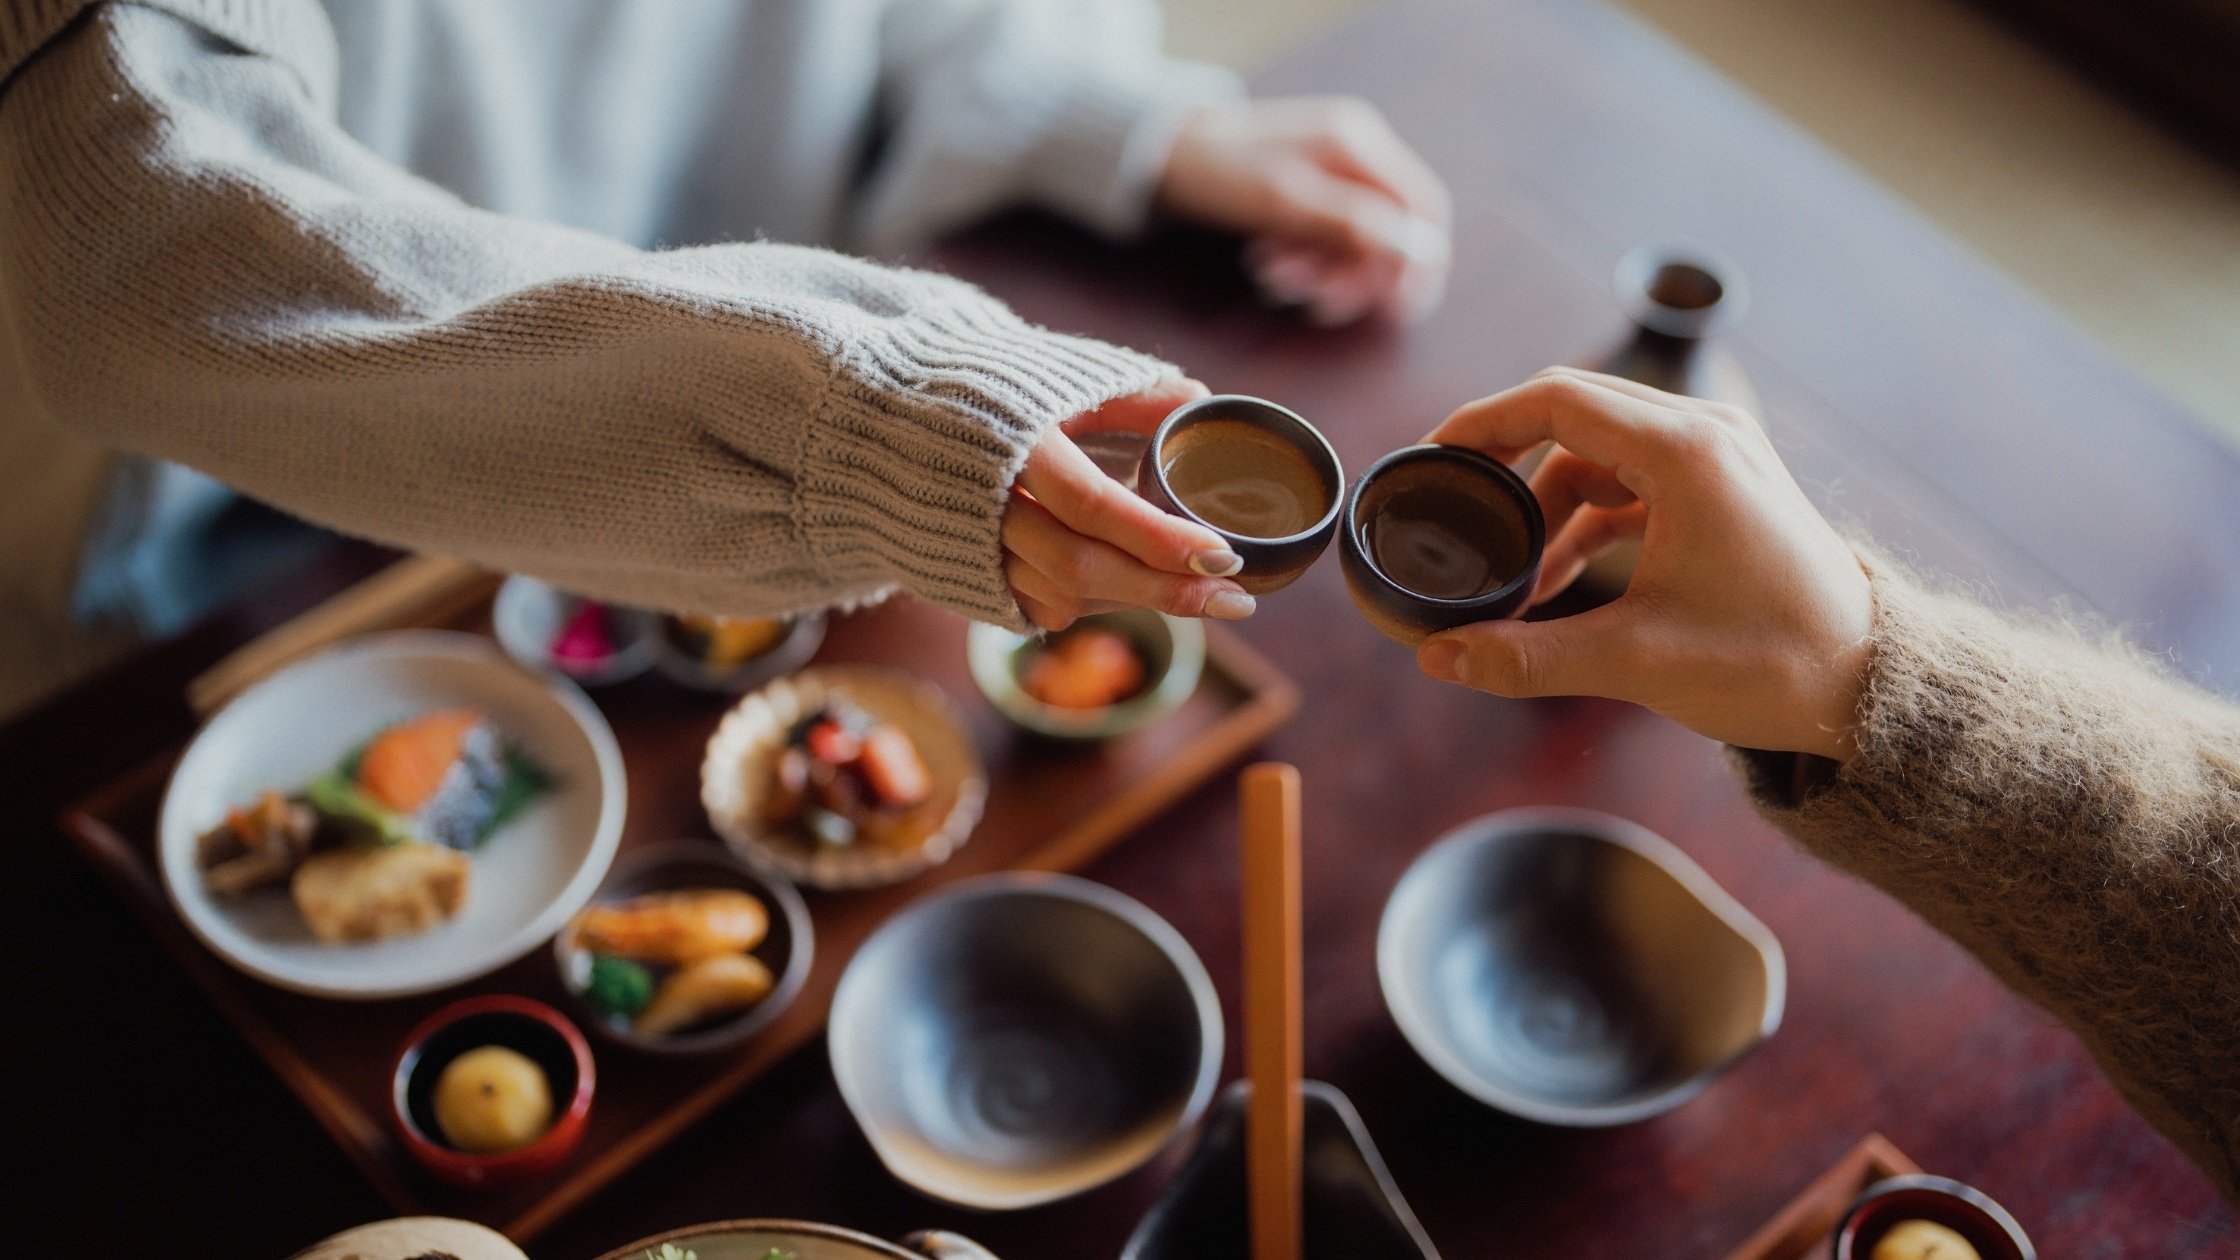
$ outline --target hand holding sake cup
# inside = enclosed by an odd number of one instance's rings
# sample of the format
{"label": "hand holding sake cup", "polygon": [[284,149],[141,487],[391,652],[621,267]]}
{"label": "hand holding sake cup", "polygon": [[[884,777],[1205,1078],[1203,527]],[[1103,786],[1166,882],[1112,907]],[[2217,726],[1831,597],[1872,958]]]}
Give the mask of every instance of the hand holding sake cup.
{"label": "hand holding sake cup", "polygon": [[1738,408],[1668,393],[1613,376],[1552,368],[1520,386],[1460,408],[1429,437],[1507,461],[1548,440],[1556,446],[1531,477],[1548,540],[1531,602],[1559,594],[1597,554],[1624,539],[1640,538],[1643,553],[1625,594],[1609,604],[1575,616],[1536,622],[1484,622],[1435,633],[1418,650],[1418,665],[1430,676],[1503,696],[1594,695],[1636,702],[1711,738],[1751,748],[1849,758],[1871,643],[1873,597],[1859,557],[1809,502],[1752,416]]}

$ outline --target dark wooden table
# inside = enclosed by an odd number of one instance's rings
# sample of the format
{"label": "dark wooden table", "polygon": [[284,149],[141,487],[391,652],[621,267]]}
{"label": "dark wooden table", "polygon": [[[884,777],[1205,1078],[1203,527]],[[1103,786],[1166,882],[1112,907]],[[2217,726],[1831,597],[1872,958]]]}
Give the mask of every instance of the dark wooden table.
{"label": "dark wooden table", "polygon": [[[2123,1106],[2069,1036],[1884,897],[1803,857],[1752,816],[1711,744],[1625,707],[1586,701],[1499,703],[1428,682],[1350,611],[1333,564],[1267,603],[1248,634],[1307,687],[1308,709],[1268,750],[1303,767],[1307,787],[1308,1069],[1354,1098],[1431,1234],[1449,1258],[1557,1255],[1719,1257],[1867,1130],[1883,1130],[1926,1167],[1974,1181],[2010,1205],[2050,1257],[2234,1255],[2234,1217],[2199,1174]],[[1458,402],[1600,348],[1619,332],[1606,277],[1626,246],[1695,237],[1733,254],[1750,277],[1754,306],[1737,342],[1782,448],[1824,507],[2013,604],[2059,604],[2125,624],[2221,691],[2240,690],[2240,461],[2015,288],[1804,137],[1648,31],[1589,0],[1461,0],[1398,5],[1345,27],[1262,78],[1264,91],[1351,91],[1375,99],[1451,180],[1460,210],[1454,295],[1434,323],[1412,331],[1315,332],[1255,309],[1219,254],[1188,240],[1117,253],[1047,227],[1013,224],[959,243],[939,258],[1044,321],[1165,352],[1215,385],[1285,400],[1325,426],[1352,467],[1420,434]],[[87,1255],[275,1255],[381,1211],[380,1203],[63,847],[45,819],[68,797],[188,731],[178,687],[224,648],[367,569],[374,557],[356,548],[179,642],[146,654],[0,731],[10,811],[0,948],[11,969],[6,1114],[10,1248],[74,1237]],[[1540,802],[1588,805],[1636,819],[1678,841],[1781,936],[1790,962],[1789,1010],[1780,1034],[1699,1098],[1660,1120],[1616,1131],[1566,1132],[1511,1121],[1469,1102],[1415,1059],[1384,1012],[1373,977],[1372,940],[1383,897],[1412,857],[1448,827],[1486,810]],[[976,1217],[917,1198],[885,1176],[846,1116],[819,1053],[806,1053],[539,1241],[540,1257],[580,1257],[677,1222],[743,1215],[815,1216],[890,1234],[932,1223],[966,1230],[1015,1258],[1110,1256],[1161,1185],[1171,1160],[1076,1201],[1018,1214]],[[1202,953],[1236,1019],[1236,810],[1226,790],[1204,790],[1089,871],[1168,915]]]}

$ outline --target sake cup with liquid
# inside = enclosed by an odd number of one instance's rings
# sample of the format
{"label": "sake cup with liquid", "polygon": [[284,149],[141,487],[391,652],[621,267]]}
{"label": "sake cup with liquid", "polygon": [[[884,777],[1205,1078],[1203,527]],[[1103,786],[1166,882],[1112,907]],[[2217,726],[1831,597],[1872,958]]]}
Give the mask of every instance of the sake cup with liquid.
{"label": "sake cup with liquid", "polygon": [[1342,467],[1331,444],[1300,416],[1277,404],[1241,395],[1213,395],[1185,405],[1166,417],[1155,433],[1138,475],[1138,493],[1161,509],[1210,528],[1242,559],[1242,569],[1231,577],[1256,596],[1287,586],[1307,570],[1328,546],[1337,529],[1345,485]]}
{"label": "sake cup with liquid", "polygon": [[1411,648],[1441,630],[1521,614],[1537,582],[1545,540],[1545,518],[1528,484],[1512,468],[1480,452],[1457,446],[1417,445],[1388,453],[1367,470],[1349,495],[1339,533],[1342,562],[1350,596],[1367,619],[1388,637]]}

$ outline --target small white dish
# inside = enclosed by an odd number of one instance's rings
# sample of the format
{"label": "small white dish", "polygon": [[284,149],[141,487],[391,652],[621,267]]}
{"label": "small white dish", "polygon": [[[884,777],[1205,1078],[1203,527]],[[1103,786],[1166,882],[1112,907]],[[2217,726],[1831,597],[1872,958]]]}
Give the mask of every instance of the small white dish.
{"label": "small white dish", "polygon": [[[619,748],[605,719],[574,684],[535,675],[513,663],[489,640],[452,631],[404,631],[361,637],[285,668],[242,693],[204,726],[174,772],[159,817],[158,859],[167,892],[190,929],[212,951],[246,973],[285,989],[332,998],[380,999],[430,992],[486,974],[539,947],[591,898],[615,855],[625,814],[626,786]],[[313,937],[284,888],[229,900],[208,892],[195,861],[196,837],[266,789],[294,792],[386,725],[433,709],[466,706],[482,709],[502,734],[552,776],[555,786],[475,852],[466,903],[452,920],[426,933],[358,944],[323,944]]]}
{"label": "small white dish", "polygon": [[614,642],[612,652],[596,660],[564,663],[552,654],[552,645],[569,618],[589,600],[520,574],[507,577],[495,595],[492,610],[493,631],[499,643],[512,658],[535,671],[566,678],[584,687],[603,687],[628,681],[645,673],[656,664],[659,617],[650,611],[611,603],[607,605]]}

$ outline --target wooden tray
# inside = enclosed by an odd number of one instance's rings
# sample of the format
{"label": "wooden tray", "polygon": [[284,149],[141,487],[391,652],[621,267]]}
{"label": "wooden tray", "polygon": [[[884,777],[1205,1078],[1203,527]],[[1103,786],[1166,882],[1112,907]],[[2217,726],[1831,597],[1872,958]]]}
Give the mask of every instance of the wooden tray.
{"label": "wooden tray", "polygon": [[[583,1145],[552,1179],[530,1188],[476,1197],[435,1184],[403,1153],[389,1126],[385,1103],[392,1057],[412,1026],[438,1006],[472,992],[515,991],[559,1004],[563,995],[547,949],[482,979],[435,995],[373,1003],[335,1002],[288,993],[243,976],[199,945],[176,915],[154,863],[155,818],[177,749],[100,789],[65,813],[63,827],[166,947],[401,1214],[432,1212],[478,1220],[524,1241],[684,1130],[822,1031],[838,976],[862,941],[895,909],[933,887],[990,871],[1076,869],[1238,759],[1294,714],[1299,691],[1280,671],[1219,627],[1209,627],[1209,664],[1199,689],[1183,708],[1150,728],[1100,747],[1056,746],[1015,730],[978,694],[965,668],[962,620],[920,604],[901,600],[833,620],[818,662],[875,662],[905,667],[941,685],[965,713],[988,766],[991,789],[985,814],[971,840],[944,866],[896,888],[845,894],[806,892],[815,924],[815,961],[802,994],[775,1024],[745,1045],[704,1059],[653,1059],[597,1040],[598,1090]],[[699,803],[698,770],[706,740],[731,700],[647,679],[593,693],[614,727],[627,767],[630,803],[621,849],[683,837],[713,837]],[[271,667],[344,634],[375,627],[435,623],[486,632],[488,576],[438,562],[408,561],[267,635],[196,682],[197,700],[221,699]]]}
{"label": "wooden tray", "polygon": [[1847,1209],[1867,1186],[1886,1177],[1919,1173],[1923,1170],[1882,1135],[1870,1134],[1793,1198],[1774,1218],[1728,1256],[1726,1260],[1797,1260],[1826,1254],[1834,1231]]}

